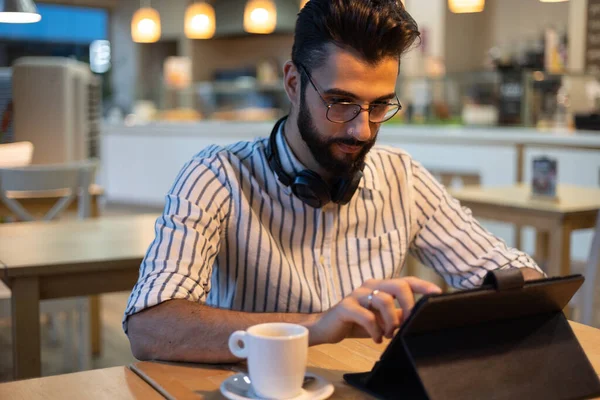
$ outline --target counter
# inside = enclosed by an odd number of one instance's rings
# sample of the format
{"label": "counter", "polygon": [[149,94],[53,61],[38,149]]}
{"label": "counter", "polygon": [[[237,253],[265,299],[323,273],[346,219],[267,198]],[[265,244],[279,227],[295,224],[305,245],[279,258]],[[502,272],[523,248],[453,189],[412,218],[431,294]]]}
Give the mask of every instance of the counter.
{"label": "counter", "polygon": [[[597,187],[600,183],[600,134],[589,132],[540,132],[534,129],[522,128],[474,128],[439,126],[383,125],[377,143],[403,148],[427,167],[434,170],[463,172],[479,174],[482,185],[505,185],[520,181],[528,182],[531,177],[531,160],[541,155],[545,155],[558,159],[558,178],[561,183]],[[156,123],[134,126],[104,126],[101,144],[102,171],[99,178],[109,202],[131,203],[140,205],[163,206],[165,195],[183,164],[203,148],[211,144],[222,144],[268,136],[272,128],[272,122],[234,122],[207,121],[184,123]],[[573,240],[573,256],[577,259],[586,259],[591,241],[591,233],[575,233]],[[485,223],[486,227],[512,243],[514,235],[513,230],[501,224]],[[533,232],[525,232],[523,248],[527,251],[533,251]]]}

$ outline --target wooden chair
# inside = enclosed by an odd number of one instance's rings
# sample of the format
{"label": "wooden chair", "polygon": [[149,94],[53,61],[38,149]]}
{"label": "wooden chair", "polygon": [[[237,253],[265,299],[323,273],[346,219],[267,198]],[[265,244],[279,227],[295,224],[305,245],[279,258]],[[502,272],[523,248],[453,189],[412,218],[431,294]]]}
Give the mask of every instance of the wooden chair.
{"label": "wooden chair", "polygon": [[[0,200],[20,221],[30,221],[39,220],[50,221],[57,218],[78,195],[78,216],[83,219],[91,217],[91,205],[89,188],[95,176],[96,164],[93,160],[70,164],[46,165],[38,165],[14,168],[0,168]],[[45,300],[41,306],[41,312],[48,315],[52,327],[57,313],[66,312],[67,318],[67,325],[65,341],[67,348],[67,361],[71,362],[74,358],[74,346],[76,342],[73,337],[74,315],[78,315],[77,321],[78,335],[78,368],[82,370],[91,369],[91,353],[89,303],[87,296],[73,299]],[[48,212],[41,216],[32,214],[15,199],[11,198],[10,194],[19,192],[52,192],[61,194],[56,203]],[[10,289],[0,281],[0,316],[9,316]],[[52,329],[53,336],[57,336],[56,330]]]}
{"label": "wooden chair", "polygon": [[461,186],[480,185],[481,183],[481,178],[479,173],[475,171],[463,170],[452,170],[440,168],[428,168],[428,170],[440,183],[446,187],[450,187],[455,186],[458,182]]}
{"label": "wooden chair", "polygon": [[12,213],[22,221],[32,221],[40,219],[29,213],[18,201],[10,197],[9,192],[46,192],[50,191],[62,194],[54,206],[41,219],[49,222],[54,219],[69,206],[76,196],[79,196],[79,202],[78,213],[80,218],[88,218],[91,214],[91,206],[89,188],[93,180],[96,168],[95,162],[87,161],[73,164],[38,165],[14,168],[0,168],[0,199]]}

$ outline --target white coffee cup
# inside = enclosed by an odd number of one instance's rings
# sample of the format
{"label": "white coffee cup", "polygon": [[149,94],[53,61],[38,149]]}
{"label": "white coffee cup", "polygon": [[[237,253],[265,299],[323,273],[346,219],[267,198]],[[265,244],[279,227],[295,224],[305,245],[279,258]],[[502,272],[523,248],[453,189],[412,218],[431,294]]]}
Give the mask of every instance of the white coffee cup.
{"label": "white coffee cup", "polygon": [[279,399],[292,398],[300,394],[306,370],[308,349],[308,329],[300,325],[285,323],[267,323],[252,326],[245,331],[236,331],[229,337],[229,348],[234,355],[240,358],[247,358],[250,378],[253,389],[257,395],[264,398]]}

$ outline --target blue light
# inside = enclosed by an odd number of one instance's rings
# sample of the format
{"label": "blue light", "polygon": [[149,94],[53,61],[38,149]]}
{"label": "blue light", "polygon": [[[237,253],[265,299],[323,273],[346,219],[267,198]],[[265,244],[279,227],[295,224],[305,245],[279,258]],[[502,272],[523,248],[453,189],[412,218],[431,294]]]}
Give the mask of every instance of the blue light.
{"label": "blue light", "polygon": [[88,44],[95,40],[108,39],[108,11],[103,9],[41,4],[37,3],[37,8],[42,17],[41,21],[33,24],[16,24],[0,23],[0,39],[25,41],[23,40],[84,44]]}

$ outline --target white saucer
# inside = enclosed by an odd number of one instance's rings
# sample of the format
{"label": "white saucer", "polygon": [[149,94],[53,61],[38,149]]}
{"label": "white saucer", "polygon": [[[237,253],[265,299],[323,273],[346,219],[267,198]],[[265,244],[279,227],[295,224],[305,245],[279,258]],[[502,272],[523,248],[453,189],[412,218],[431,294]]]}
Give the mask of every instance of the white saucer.
{"label": "white saucer", "polygon": [[[249,376],[245,373],[239,373],[229,377],[223,381],[220,387],[221,393],[230,400],[237,400],[260,399],[254,392],[252,388]],[[315,374],[307,372],[305,376],[305,381],[301,393],[297,396],[288,400],[319,400],[326,399],[332,395],[334,391],[334,386],[323,378]]]}

